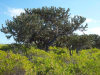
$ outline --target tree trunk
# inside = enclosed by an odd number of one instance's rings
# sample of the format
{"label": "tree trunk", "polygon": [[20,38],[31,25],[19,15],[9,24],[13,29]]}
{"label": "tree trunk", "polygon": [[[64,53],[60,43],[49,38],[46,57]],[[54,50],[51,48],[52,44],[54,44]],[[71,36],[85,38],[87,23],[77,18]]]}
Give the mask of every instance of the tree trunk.
{"label": "tree trunk", "polygon": [[46,44],[45,50],[48,51],[49,50],[49,46],[47,45]]}
{"label": "tree trunk", "polygon": [[72,56],[71,49],[69,49],[70,53],[70,56]]}
{"label": "tree trunk", "polygon": [[78,52],[80,49],[81,48],[77,48],[76,51],[77,55],[78,53]]}

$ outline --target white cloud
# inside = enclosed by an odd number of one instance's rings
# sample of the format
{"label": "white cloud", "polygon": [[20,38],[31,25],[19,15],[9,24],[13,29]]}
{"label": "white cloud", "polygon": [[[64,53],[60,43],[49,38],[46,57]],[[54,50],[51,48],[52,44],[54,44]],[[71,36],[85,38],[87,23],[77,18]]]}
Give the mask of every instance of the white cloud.
{"label": "white cloud", "polygon": [[87,18],[85,22],[88,23],[100,23],[100,20],[90,19],[92,18]]}
{"label": "white cloud", "polygon": [[95,34],[100,35],[100,27],[95,27],[93,28],[89,28],[85,30],[87,31],[84,31],[84,33],[80,31],[78,30],[74,33],[76,33],[80,35],[83,35],[85,33],[86,34]]}
{"label": "white cloud", "polygon": [[93,22],[93,19],[87,18],[86,21],[88,23]]}
{"label": "white cloud", "polygon": [[89,34],[96,34],[100,35],[100,27],[96,27],[92,28],[88,28],[88,30],[84,33]]}
{"label": "white cloud", "polygon": [[25,12],[24,9],[20,8],[8,8],[8,13],[11,17],[20,15],[20,13]]}

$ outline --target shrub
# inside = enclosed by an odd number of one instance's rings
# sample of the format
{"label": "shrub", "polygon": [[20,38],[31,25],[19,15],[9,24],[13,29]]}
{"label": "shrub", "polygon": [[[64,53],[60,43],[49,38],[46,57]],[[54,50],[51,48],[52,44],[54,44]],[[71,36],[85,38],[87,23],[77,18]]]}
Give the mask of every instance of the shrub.
{"label": "shrub", "polygon": [[79,51],[78,55],[74,49],[73,54],[74,55],[70,56],[69,51],[68,49],[64,48],[54,47],[50,47],[49,50],[51,51],[46,52],[43,50],[38,49],[33,47],[29,48],[31,49],[27,49],[27,53],[22,53],[23,56],[22,57],[19,53],[15,54],[11,51],[7,52],[3,51],[0,50],[0,75],[100,75],[100,50],[95,48],[93,49],[83,50]]}
{"label": "shrub", "polygon": [[28,60],[25,56],[20,56],[22,55],[12,53],[11,51],[9,52],[1,51],[0,49],[0,75],[32,75],[33,71],[32,67],[32,63],[29,61]]}

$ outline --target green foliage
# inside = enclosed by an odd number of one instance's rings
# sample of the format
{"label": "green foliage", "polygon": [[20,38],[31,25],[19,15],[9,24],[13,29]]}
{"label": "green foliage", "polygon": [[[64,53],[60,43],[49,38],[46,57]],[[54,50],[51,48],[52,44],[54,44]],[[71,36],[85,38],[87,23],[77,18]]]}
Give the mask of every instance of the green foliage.
{"label": "green foliage", "polygon": [[86,19],[86,18],[77,15],[73,17],[72,18],[69,12],[70,11],[69,7],[66,11],[64,8],[58,7],[60,8],[53,7],[47,8],[49,7],[41,7],[43,8],[39,8],[35,9],[36,8],[30,9],[25,9],[25,13],[21,13],[20,16],[13,17],[13,18],[12,22],[11,20],[7,20],[6,23],[6,27],[2,27],[1,31],[6,34],[8,34],[7,37],[7,38],[11,38],[13,35],[14,40],[18,43],[25,44],[30,44],[34,43],[38,48],[48,50],[48,47],[52,45],[55,42],[53,41],[57,41],[56,39],[61,36],[65,35],[67,36],[73,34],[73,32],[79,29],[82,31],[84,31],[87,26],[88,25],[83,25],[83,24]]}
{"label": "green foliage", "polygon": [[20,56],[22,55],[12,53],[11,51],[9,52],[5,52],[0,50],[0,75],[32,75],[33,71],[32,67],[32,63],[29,61],[28,60],[25,56]]}
{"label": "green foliage", "polygon": [[[69,50],[65,48],[55,47],[49,47],[50,51],[46,52],[43,50],[38,49],[33,47],[32,47],[26,52],[28,53],[22,53],[21,55],[19,54],[15,54],[11,51],[7,52],[3,51],[0,50],[0,74],[3,75],[19,75],[17,74],[24,75],[100,75],[100,50],[95,48],[93,49],[82,50],[77,54],[75,50],[71,52],[73,53],[71,57],[70,55],[70,51]],[[21,56],[22,55],[24,56]]]}
{"label": "green foliage", "polygon": [[2,50],[7,51],[11,49],[10,45],[4,44],[5,45],[1,44],[0,45],[0,50]]}
{"label": "green foliage", "polygon": [[100,49],[100,36],[95,34],[90,34],[89,37],[93,42],[92,47],[95,47]]}
{"label": "green foliage", "polygon": [[57,39],[61,41],[55,42],[55,45],[58,47],[66,47],[72,50],[77,49],[87,49],[92,48],[93,42],[94,42],[93,37],[90,37],[90,35],[80,35],[74,34],[70,36],[65,37],[67,36],[64,36],[60,38]]}
{"label": "green foliage", "polygon": [[53,75],[51,74],[55,75],[59,75],[63,74],[62,71],[63,71],[63,67],[54,59],[56,57],[54,56],[55,54],[45,52],[45,51],[33,48],[32,48],[28,51],[27,56],[32,63],[34,63],[35,68],[36,72],[37,75]]}
{"label": "green foliage", "polygon": [[[35,64],[37,73],[38,74],[49,75],[47,74],[52,75],[67,75],[65,74],[72,75],[99,75],[100,73],[99,71],[100,67],[99,62],[100,64],[100,59],[99,61],[100,55],[100,50],[95,48],[96,49],[85,50],[79,51],[79,53],[78,55],[75,51],[71,52],[74,54],[71,56],[70,57],[69,50],[65,48],[50,47],[49,49],[51,50],[48,52],[43,51],[38,49],[34,49],[34,48],[30,50],[29,51],[28,55],[29,57],[31,53],[31,57],[30,61]],[[49,67],[49,71],[48,69]]]}

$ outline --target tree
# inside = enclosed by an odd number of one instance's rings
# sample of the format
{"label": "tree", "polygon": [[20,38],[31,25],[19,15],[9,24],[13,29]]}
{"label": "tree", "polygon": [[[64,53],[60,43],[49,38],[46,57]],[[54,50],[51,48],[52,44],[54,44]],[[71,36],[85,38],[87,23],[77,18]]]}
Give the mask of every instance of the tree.
{"label": "tree", "polygon": [[88,35],[84,34],[86,35],[82,35],[72,34],[74,35],[66,36],[68,37],[64,36],[60,38],[58,38],[56,39],[60,41],[56,41],[55,44],[57,47],[65,47],[69,48],[70,52],[70,55],[72,55],[71,50],[76,50],[76,52],[77,54],[79,50],[83,49],[87,49],[92,48],[93,43],[93,39]]}
{"label": "tree", "polygon": [[11,20],[7,20],[6,23],[6,27],[2,27],[1,31],[7,34],[10,34],[6,36],[9,38],[12,37],[13,35],[13,37],[17,43],[26,44],[30,44],[34,43],[36,44],[38,48],[48,50],[48,47],[52,45],[56,40],[58,37],[66,35],[66,36],[70,36],[75,31],[79,29],[82,31],[88,26],[86,25],[82,25],[86,19],[87,18],[85,18],[81,16],[77,16],[71,17],[69,11],[70,11],[69,7],[66,11],[64,8],[58,7],[60,8],[53,7],[47,8],[49,7],[41,7],[43,8],[39,8],[35,9],[36,8],[30,9],[25,9],[25,13],[21,13],[20,16],[13,17],[13,18],[12,22]]}
{"label": "tree", "polygon": [[96,34],[90,34],[89,37],[89,39],[90,37],[93,42],[92,47],[95,48],[99,48],[100,50],[100,36]]}

